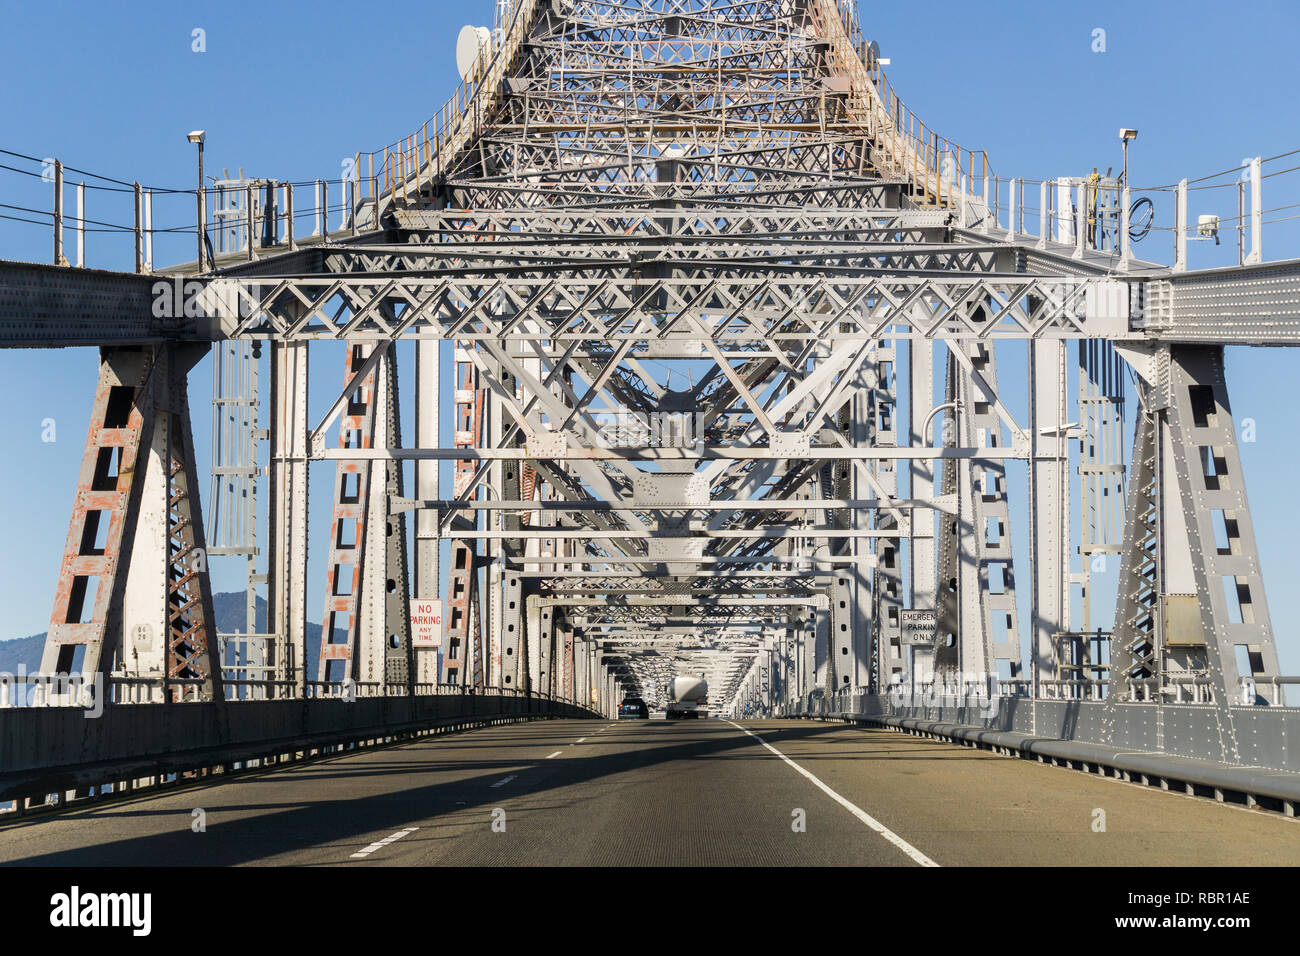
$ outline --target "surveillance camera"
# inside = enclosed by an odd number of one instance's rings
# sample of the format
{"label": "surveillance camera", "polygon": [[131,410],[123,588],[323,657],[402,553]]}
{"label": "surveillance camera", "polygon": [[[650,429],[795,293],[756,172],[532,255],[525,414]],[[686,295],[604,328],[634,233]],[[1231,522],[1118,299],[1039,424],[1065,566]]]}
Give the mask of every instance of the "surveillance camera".
{"label": "surveillance camera", "polygon": [[1136,140],[1138,137],[1138,131],[1134,129],[1122,128],[1119,132],[1119,136],[1122,140],[1129,141]]}

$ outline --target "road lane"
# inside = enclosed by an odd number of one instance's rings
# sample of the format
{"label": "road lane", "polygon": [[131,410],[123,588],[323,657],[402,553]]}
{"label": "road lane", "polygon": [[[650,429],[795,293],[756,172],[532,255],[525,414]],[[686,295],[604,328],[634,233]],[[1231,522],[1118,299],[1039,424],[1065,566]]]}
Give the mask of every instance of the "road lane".
{"label": "road lane", "polygon": [[946,866],[1094,866],[1210,866],[1295,865],[1300,859],[1300,820],[1284,818],[1281,814],[1226,805],[1066,769],[898,733],[839,724],[822,724],[824,732],[815,736],[786,735],[789,721],[758,721],[745,725],[770,739],[788,755]]}

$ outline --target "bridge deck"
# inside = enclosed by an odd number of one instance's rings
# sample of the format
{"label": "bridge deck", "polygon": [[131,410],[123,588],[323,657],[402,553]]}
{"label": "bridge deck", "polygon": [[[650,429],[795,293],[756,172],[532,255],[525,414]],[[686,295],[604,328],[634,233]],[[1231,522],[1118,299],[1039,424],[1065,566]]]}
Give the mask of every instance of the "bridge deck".
{"label": "bridge deck", "polygon": [[[0,831],[0,862],[46,865],[273,864],[354,865],[916,865],[922,858],[944,865],[1286,865],[1300,850],[1300,826],[1293,820],[882,731],[806,722],[766,721],[743,724],[842,798],[840,802],[735,724],[715,720],[704,723],[562,721],[492,728],[245,778],[226,784],[99,806]],[[206,810],[207,833],[191,832],[194,808]],[[493,809],[505,809],[505,834],[492,831]],[[806,832],[794,833],[792,813],[806,811]],[[1093,832],[1096,809],[1106,812],[1106,833]],[[890,832],[893,841],[863,820],[863,813]]]}

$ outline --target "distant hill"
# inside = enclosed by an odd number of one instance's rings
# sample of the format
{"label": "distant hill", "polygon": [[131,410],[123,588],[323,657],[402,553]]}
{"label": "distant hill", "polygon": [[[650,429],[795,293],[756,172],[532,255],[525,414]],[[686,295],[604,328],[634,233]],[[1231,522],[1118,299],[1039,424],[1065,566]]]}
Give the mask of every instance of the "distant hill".
{"label": "distant hill", "polygon": [[[23,638],[0,640],[0,673],[15,673],[24,664],[28,673],[39,670],[46,635],[43,633]],[[217,633],[234,633],[246,631],[246,595],[242,592],[227,592],[214,595],[214,606]],[[321,624],[308,621],[306,651],[309,679],[315,679],[321,636]],[[257,597],[255,631],[265,631],[266,613],[266,602]]]}
{"label": "distant hill", "polygon": [[39,668],[45,640],[45,633],[29,637],[0,641],[0,673],[15,674],[21,665],[25,665],[28,672],[33,672]]}

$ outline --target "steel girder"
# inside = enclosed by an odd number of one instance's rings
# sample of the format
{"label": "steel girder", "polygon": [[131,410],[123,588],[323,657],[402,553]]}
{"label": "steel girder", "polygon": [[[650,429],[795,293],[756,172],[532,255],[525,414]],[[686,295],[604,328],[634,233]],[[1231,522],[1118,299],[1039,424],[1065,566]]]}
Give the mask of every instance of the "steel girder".
{"label": "steel girder", "polygon": [[275,280],[213,279],[205,288],[205,300],[224,335],[283,340],[351,340],[450,339],[465,342],[627,342],[688,347],[695,342],[754,348],[765,344],[897,338],[980,339],[1098,338],[1142,340],[1142,335],[1128,332],[1128,291],[1125,283],[1092,278],[994,274],[857,274],[844,276],[789,274],[680,278],[643,277],[635,265],[610,267],[608,275],[556,274],[531,276],[489,273],[479,276],[310,276]]}

